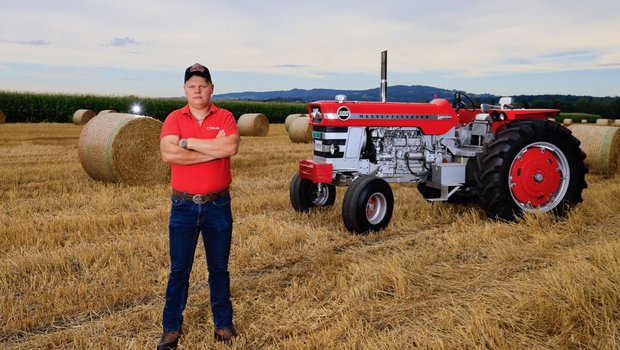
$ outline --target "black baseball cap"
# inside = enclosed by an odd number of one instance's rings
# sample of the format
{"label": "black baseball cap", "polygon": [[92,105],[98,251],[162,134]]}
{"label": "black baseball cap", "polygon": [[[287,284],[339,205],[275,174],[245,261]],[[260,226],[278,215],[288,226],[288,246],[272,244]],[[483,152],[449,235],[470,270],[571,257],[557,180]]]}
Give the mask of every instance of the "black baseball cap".
{"label": "black baseball cap", "polygon": [[185,70],[185,75],[184,82],[187,82],[192,76],[196,75],[200,76],[204,78],[209,82],[211,82],[211,77],[208,68],[198,63],[195,63],[195,64],[189,67]]}

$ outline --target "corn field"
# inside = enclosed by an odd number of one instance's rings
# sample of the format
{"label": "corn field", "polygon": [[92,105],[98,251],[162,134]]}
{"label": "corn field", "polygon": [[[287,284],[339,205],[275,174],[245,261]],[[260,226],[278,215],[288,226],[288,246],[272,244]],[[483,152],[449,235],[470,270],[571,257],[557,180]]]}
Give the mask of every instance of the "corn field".
{"label": "corn field", "polygon": [[[113,110],[122,113],[144,114],[163,121],[169,113],[176,109],[183,107],[186,103],[186,98],[149,98],[134,96],[108,96],[86,95],[55,94],[0,91],[0,110],[6,114],[8,123],[25,122],[47,122],[70,123],[74,112],[80,109],[88,109],[97,113],[103,110]],[[219,106],[232,112],[236,119],[246,113],[263,113],[268,117],[271,123],[283,123],[288,114],[299,113],[307,113],[307,105],[303,103],[264,102],[242,101],[218,101],[214,102]],[[131,109],[135,106],[140,106],[140,112],[135,112]]]}
{"label": "corn field", "polygon": [[[395,204],[393,220],[387,230],[366,235],[351,235],[343,227],[340,210],[344,189],[339,187],[335,206],[301,214],[292,210],[287,189],[300,159],[312,157],[311,144],[291,144],[282,124],[271,126],[267,137],[243,137],[238,155],[233,157],[232,205],[235,223],[230,267],[235,323],[240,335],[231,349],[620,349],[620,179],[589,175],[583,202],[565,220],[556,220],[546,214],[528,215],[517,223],[490,221],[477,207],[425,202],[414,185],[393,185]],[[66,123],[13,123],[0,125],[0,273],[0,344],[5,349],[153,349],[161,333],[161,318],[169,263],[167,229],[170,200],[169,185],[133,186],[93,181],[81,168],[77,154],[77,141],[82,127]],[[214,343],[204,249],[198,244],[180,349],[227,349],[224,345]]]}

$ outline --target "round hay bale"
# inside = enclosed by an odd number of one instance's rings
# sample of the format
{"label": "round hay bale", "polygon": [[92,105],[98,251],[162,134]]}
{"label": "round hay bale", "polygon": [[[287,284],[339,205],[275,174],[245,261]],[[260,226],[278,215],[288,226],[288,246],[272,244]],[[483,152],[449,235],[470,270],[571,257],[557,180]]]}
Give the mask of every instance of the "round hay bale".
{"label": "round hay bale", "polygon": [[562,124],[565,126],[569,126],[573,124],[573,120],[569,118],[565,118],[567,119],[564,119]]}
{"label": "round hay bale", "polygon": [[6,121],[6,116],[0,109],[0,124],[4,124]]}
{"label": "round hay bale", "polygon": [[166,182],[169,178],[169,166],[161,161],[159,145],[162,122],[150,117],[119,113],[111,113],[97,116],[88,122],[81,131],[78,143],[78,152],[80,163],[88,175],[96,180],[107,182],[114,182],[132,184],[149,184]]}
{"label": "round hay bale", "polygon": [[610,120],[608,119],[603,119],[601,118],[596,120],[595,125],[600,126],[609,126],[610,124]]}
{"label": "round hay bale", "polygon": [[572,125],[569,128],[577,139],[581,141],[581,148],[586,154],[585,162],[588,167],[591,174],[597,174],[607,176],[614,176],[620,167],[620,128],[607,126],[583,125]]}
{"label": "round hay bale", "polygon": [[108,109],[106,110],[101,110],[97,115],[107,114],[108,113],[117,113],[117,111],[116,110]]}
{"label": "round hay bale", "polygon": [[80,109],[76,111],[75,110],[73,117],[73,123],[77,125],[83,125],[85,124],[93,118],[95,117],[95,112],[91,110],[87,109]]}
{"label": "round hay bale", "polygon": [[612,125],[615,127],[620,127],[620,119],[616,119],[614,120]]}
{"label": "round hay bale", "polygon": [[586,119],[582,119],[581,122],[583,124],[587,124],[588,122],[588,120]]}
{"label": "round hay bale", "polygon": [[238,129],[241,136],[267,136],[269,129],[269,122],[267,118],[264,114],[260,113],[250,113],[241,115],[237,122]]}
{"label": "round hay bale", "polygon": [[290,126],[292,122],[296,119],[300,117],[305,116],[304,114],[291,114],[287,116],[285,120],[285,130],[288,132]]}
{"label": "round hay bale", "polygon": [[312,127],[309,123],[309,116],[304,116],[295,119],[291,124],[288,131],[289,137],[292,142],[297,143],[310,143],[312,140]]}

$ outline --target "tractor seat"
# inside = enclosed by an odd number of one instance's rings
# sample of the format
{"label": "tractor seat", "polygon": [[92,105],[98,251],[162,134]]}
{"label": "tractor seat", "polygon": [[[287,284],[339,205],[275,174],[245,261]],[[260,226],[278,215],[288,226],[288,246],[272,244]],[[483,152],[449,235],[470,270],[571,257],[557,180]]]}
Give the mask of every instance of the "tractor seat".
{"label": "tractor seat", "polygon": [[514,102],[512,97],[503,97],[499,99],[499,104],[501,107],[501,109],[513,109],[515,108],[513,104],[513,102]]}
{"label": "tractor seat", "polygon": [[483,104],[481,104],[481,109],[483,113],[487,113],[489,110],[496,109],[514,109],[515,107],[513,104],[513,98],[511,97],[501,97],[499,101],[499,105]]}

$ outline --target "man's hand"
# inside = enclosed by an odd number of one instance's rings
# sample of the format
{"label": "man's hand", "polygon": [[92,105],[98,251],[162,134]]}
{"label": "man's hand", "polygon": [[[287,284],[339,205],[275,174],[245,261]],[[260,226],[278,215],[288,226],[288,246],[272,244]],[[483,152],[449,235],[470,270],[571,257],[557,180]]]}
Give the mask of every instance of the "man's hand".
{"label": "man's hand", "polygon": [[188,143],[188,139],[179,139],[179,137],[175,135],[168,135],[161,139],[160,144],[160,153],[162,161],[167,163],[182,164],[195,164],[210,161],[217,158],[187,149],[182,148],[181,142],[186,142],[186,147]]}
{"label": "man's hand", "polygon": [[194,151],[216,158],[226,158],[234,155],[237,153],[240,141],[240,138],[238,134],[232,134],[227,136],[224,130],[219,130],[215,138],[211,139],[187,138],[187,148]]}
{"label": "man's hand", "polygon": [[[168,163],[183,164],[193,164],[210,161],[216,159],[229,157],[237,153],[240,140],[239,135],[235,134],[227,136],[224,130],[219,130],[215,138],[209,139],[190,138],[184,139],[179,139],[178,136],[170,135],[163,138],[160,143],[160,152],[163,161]],[[183,142],[186,148],[181,147]]]}
{"label": "man's hand", "polygon": [[[192,149],[189,145],[189,139],[179,139],[178,143],[177,145],[182,148],[187,149]],[[219,130],[215,138],[218,138],[226,136],[225,131],[223,130]]]}

